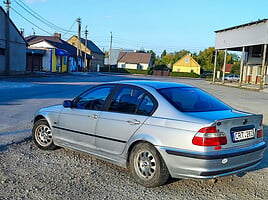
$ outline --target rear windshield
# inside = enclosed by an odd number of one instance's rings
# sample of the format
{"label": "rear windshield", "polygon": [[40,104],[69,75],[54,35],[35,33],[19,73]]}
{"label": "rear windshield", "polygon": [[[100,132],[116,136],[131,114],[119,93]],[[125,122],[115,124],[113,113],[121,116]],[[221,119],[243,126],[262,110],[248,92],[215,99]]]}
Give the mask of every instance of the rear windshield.
{"label": "rear windshield", "polygon": [[220,101],[216,98],[201,90],[197,88],[185,87],[177,87],[179,88],[173,87],[175,88],[169,88],[159,89],[158,92],[165,98],[174,106],[179,110],[183,112],[203,112],[212,111],[229,110],[232,108]]}

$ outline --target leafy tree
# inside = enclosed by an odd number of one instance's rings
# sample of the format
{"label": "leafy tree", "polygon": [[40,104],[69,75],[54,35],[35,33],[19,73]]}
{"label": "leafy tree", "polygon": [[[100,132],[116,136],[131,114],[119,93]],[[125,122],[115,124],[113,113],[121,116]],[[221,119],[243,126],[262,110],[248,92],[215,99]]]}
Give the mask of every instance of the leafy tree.
{"label": "leafy tree", "polygon": [[153,50],[149,50],[149,51],[146,52],[149,53],[150,53],[152,57],[153,66],[155,64],[156,60],[156,54]]}
{"label": "leafy tree", "polygon": [[166,50],[164,50],[161,55],[161,59],[163,59],[163,57],[167,55],[167,54]]}
{"label": "leafy tree", "polygon": [[238,61],[234,63],[230,71],[230,73],[235,74],[240,74],[240,62]]}

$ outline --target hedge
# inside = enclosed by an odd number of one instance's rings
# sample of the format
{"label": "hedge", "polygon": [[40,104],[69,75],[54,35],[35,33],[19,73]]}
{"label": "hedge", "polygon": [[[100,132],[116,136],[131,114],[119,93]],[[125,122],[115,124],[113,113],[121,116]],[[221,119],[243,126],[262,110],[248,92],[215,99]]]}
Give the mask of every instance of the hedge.
{"label": "hedge", "polygon": [[[148,74],[148,70],[141,70],[133,69],[117,68],[112,68],[111,66],[110,71],[110,72],[119,73],[135,74],[142,74],[146,75]],[[100,67],[100,72],[109,72],[109,67],[102,67],[101,69]]]}
{"label": "hedge", "polygon": [[201,76],[195,73],[181,72],[171,72],[170,76],[175,77],[187,77],[198,78]]}

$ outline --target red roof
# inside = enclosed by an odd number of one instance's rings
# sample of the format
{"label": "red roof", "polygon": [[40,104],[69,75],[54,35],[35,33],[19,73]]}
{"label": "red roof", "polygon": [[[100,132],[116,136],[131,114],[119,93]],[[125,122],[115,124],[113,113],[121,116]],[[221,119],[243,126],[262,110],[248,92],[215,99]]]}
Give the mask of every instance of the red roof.
{"label": "red roof", "polygon": [[226,64],[225,72],[230,72],[232,68],[233,64]]}

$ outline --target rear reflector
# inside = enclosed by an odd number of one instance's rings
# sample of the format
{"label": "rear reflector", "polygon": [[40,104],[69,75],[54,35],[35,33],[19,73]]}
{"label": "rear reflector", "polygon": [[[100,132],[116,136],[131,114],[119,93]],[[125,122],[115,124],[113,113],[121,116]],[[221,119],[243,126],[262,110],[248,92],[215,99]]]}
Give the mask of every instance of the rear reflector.
{"label": "rear reflector", "polygon": [[202,128],[197,132],[192,141],[192,142],[194,145],[203,146],[216,146],[223,145],[227,144],[227,139],[225,134],[217,131],[216,126],[211,126],[213,127],[208,127]]}

